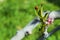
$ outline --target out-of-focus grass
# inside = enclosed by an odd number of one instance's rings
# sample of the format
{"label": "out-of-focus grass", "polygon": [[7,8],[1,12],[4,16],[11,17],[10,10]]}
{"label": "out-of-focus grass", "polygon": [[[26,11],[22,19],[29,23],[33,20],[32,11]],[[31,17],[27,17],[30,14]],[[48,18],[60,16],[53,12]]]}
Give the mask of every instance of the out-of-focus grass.
{"label": "out-of-focus grass", "polygon": [[[27,25],[32,19],[36,17],[34,8],[37,4],[39,6],[41,2],[40,0],[4,0],[4,2],[0,2],[0,40],[10,40],[10,38],[16,34],[17,29],[21,29],[22,28],[26,26],[24,25]],[[37,36],[40,36],[38,29],[39,29],[39,26],[36,26],[38,27],[34,29],[32,34],[24,38],[23,40],[35,40],[39,37]],[[49,11],[55,10],[59,10],[60,8],[59,7],[54,5],[51,3],[49,3],[43,0],[44,2],[44,7],[43,5],[44,9],[44,11],[47,10],[51,10]],[[55,27],[53,26],[58,24],[57,23],[59,23],[59,26],[60,24],[59,22],[60,22],[60,20],[57,20],[56,22],[55,21],[53,25],[50,25],[53,27],[49,28],[49,32],[51,30]],[[54,36],[47,39],[49,40],[53,40],[51,39],[55,40],[55,38],[57,34],[59,40],[60,40],[59,36],[60,38],[59,34],[60,32],[59,32],[57,33],[56,34],[56,35],[52,35]],[[51,28],[52,28],[52,29],[51,29]]]}

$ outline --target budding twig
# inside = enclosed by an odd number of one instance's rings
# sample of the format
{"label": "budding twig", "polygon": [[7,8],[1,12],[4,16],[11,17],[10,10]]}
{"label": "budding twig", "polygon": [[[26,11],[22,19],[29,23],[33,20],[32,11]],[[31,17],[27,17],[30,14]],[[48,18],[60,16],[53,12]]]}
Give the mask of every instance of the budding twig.
{"label": "budding twig", "polygon": [[36,5],[36,8],[35,6],[36,12],[38,10],[37,14],[38,14],[39,17],[42,25],[41,28],[41,32],[44,33],[45,31],[45,27],[48,25],[45,23],[48,17],[48,13],[46,13],[43,17],[43,4],[41,2],[40,10],[39,10],[37,9],[39,9]]}

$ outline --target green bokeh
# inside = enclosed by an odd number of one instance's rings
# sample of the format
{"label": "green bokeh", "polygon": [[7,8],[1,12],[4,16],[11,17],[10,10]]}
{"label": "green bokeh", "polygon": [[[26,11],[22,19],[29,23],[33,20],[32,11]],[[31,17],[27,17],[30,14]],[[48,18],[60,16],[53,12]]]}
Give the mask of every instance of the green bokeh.
{"label": "green bokeh", "polygon": [[[4,0],[3,2],[0,2],[0,40],[10,40],[12,36],[13,37],[16,34],[16,31],[17,31],[17,26],[18,26],[20,27],[23,28],[25,25],[27,25],[33,18],[37,16],[35,15],[35,9],[34,8],[37,5],[39,6],[40,5],[40,0]],[[43,0],[45,3],[43,7],[44,7],[44,12],[45,10],[50,10],[51,12],[52,10],[59,10],[60,8],[59,6],[54,5],[53,3],[49,3],[48,1],[45,1]],[[36,40],[39,37],[40,34],[38,33],[38,30],[40,25],[37,26],[38,27],[33,30],[33,34],[32,35],[30,35],[24,38],[23,40]],[[60,34],[59,34],[60,32],[57,32],[56,35],[55,34],[47,39],[47,40],[57,40],[57,39],[60,40]],[[56,20],[53,25],[51,25],[51,28],[50,27],[48,31],[52,30],[54,28],[54,25],[58,25],[59,24],[60,25],[59,21],[60,22],[60,20]],[[56,39],[56,36],[57,36],[58,38]],[[58,24],[57,23],[58,23]],[[52,28],[52,29],[51,29]]]}

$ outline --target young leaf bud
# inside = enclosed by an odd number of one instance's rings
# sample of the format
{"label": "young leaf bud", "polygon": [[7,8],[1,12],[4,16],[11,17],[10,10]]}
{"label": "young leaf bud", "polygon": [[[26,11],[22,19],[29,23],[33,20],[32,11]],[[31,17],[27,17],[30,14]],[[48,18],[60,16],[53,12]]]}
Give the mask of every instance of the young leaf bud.
{"label": "young leaf bud", "polygon": [[35,10],[38,10],[38,6],[35,6]]}

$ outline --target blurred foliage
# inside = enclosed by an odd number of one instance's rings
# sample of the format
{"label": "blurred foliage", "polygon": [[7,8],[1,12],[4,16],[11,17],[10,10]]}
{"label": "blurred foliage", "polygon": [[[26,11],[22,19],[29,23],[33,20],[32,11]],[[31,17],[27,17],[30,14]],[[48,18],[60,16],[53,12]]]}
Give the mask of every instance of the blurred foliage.
{"label": "blurred foliage", "polygon": [[54,4],[55,5],[59,6],[60,8],[60,0],[46,0],[49,2]]}
{"label": "blurred foliage", "polygon": [[[35,11],[34,8],[37,4],[38,6],[40,5],[40,0],[3,0],[3,2],[0,1],[0,40],[10,40],[11,37],[13,37],[15,35],[18,28],[20,28],[20,27],[23,28],[28,22],[31,21],[36,15],[35,15]],[[58,6],[53,5],[52,3],[49,3],[43,0],[45,2],[43,7],[44,7],[44,10],[49,10],[52,11],[52,10],[59,10],[60,8]],[[37,31],[38,31],[38,28],[33,30],[34,31],[32,35],[29,36],[28,38],[27,37],[26,38],[24,38],[24,40],[36,40],[36,38],[38,38],[39,35],[38,34]],[[55,36],[53,36],[53,38],[52,37],[50,38],[52,40],[52,39],[55,40],[55,39],[53,39]],[[35,35],[35,34],[37,34]],[[57,22],[58,23],[58,22]],[[59,37],[58,37],[59,38]],[[60,39],[59,39],[60,40]]]}

